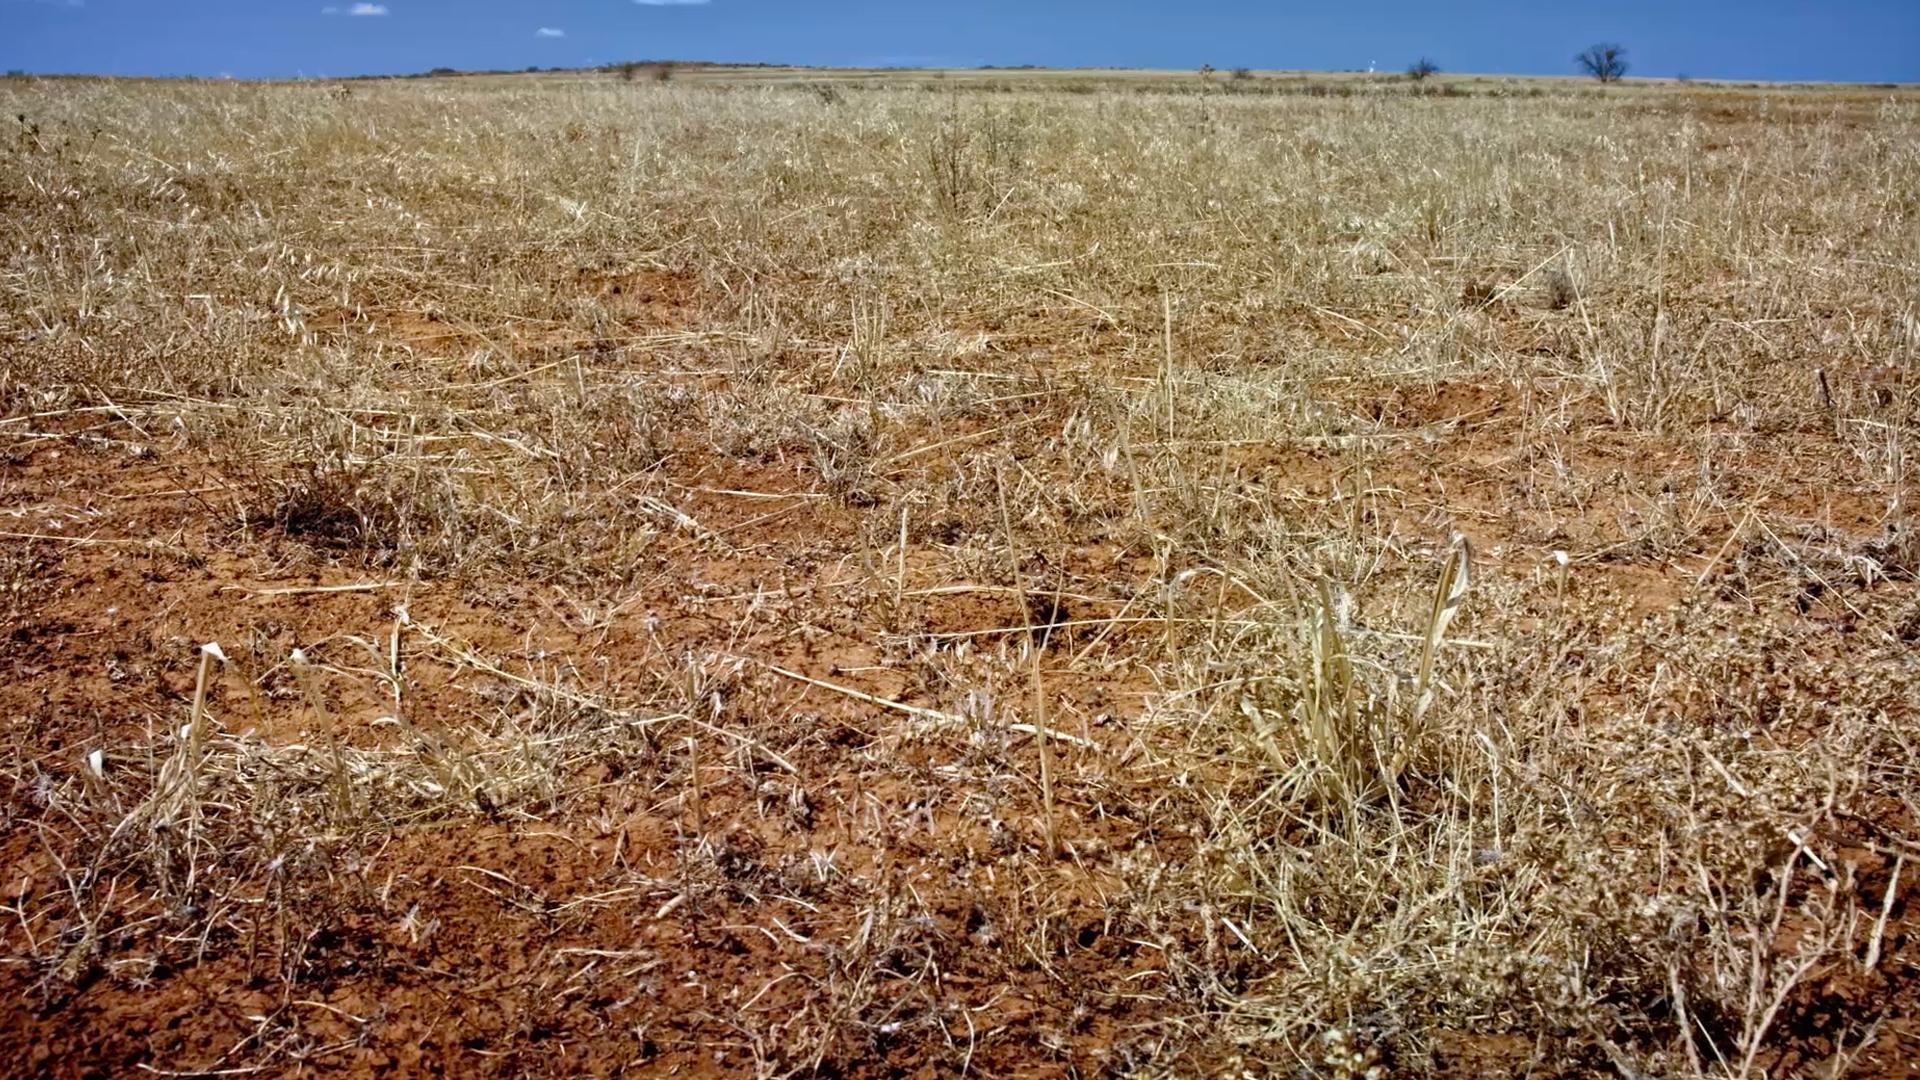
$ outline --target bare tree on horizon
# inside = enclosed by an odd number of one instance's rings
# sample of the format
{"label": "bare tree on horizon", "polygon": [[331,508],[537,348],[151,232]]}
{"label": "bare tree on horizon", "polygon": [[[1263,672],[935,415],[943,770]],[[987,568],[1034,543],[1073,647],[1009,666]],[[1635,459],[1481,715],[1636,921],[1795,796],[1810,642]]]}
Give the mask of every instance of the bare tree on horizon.
{"label": "bare tree on horizon", "polygon": [[1582,71],[1604,83],[1620,81],[1629,69],[1625,47],[1615,43],[1598,43],[1590,46],[1575,56],[1576,63]]}

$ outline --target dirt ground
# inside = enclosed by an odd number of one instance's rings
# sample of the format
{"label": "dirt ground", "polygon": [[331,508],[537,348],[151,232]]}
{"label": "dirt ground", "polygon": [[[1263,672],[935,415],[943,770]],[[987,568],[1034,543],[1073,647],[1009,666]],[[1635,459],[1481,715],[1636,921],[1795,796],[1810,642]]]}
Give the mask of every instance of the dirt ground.
{"label": "dirt ground", "polygon": [[[81,152],[57,167],[16,148],[14,178],[71,175],[78,196],[0,196],[8,216],[65,230],[13,259],[0,396],[0,698],[8,795],[0,830],[0,1055],[10,1075],[1365,1076],[1920,1076],[1913,744],[1920,560],[1904,441],[1920,412],[1911,297],[1843,275],[1801,312],[1769,270],[1561,297],[1517,259],[1392,251],[1336,300],[1313,293],[1271,318],[1228,283],[1170,291],[1097,275],[955,299],[937,275],[828,312],[836,260],[897,251],[824,218],[786,278],[649,243],[645,260],[574,247],[469,305],[446,268],[382,272],[406,246],[340,248],[366,281],[299,275],[279,305],[243,279],[123,301],[114,331],[54,333],[27,277],[139,218],[84,217],[112,189]],[[1855,108],[1874,168],[1912,158],[1913,104]],[[663,124],[697,147],[745,121],[678,87]],[[602,137],[565,118],[472,153],[504,162]],[[1628,318],[1652,368],[1611,382],[1582,366]],[[1320,715],[1429,731],[1333,753],[1311,733]],[[206,178],[171,205],[212,210],[252,194]],[[1745,103],[1702,129],[1731,146],[1760,129]],[[695,222],[695,184],[638,203]],[[214,308],[252,290],[247,317],[216,333]],[[947,229],[998,229],[986,197]],[[404,191],[369,216],[431,213]],[[935,157],[927,205],[956,200]],[[766,163],[768,192],[804,183]],[[1447,599],[1455,558],[1472,582]]]}

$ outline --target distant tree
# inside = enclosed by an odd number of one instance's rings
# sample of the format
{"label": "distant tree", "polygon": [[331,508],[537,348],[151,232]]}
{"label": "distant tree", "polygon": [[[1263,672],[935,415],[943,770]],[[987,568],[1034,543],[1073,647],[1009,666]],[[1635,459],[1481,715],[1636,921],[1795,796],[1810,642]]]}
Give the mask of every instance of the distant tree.
{"label": "distant tree", "polygon": [[664,83],[673,80],[675,61],[627,61],[614,64],[605,69],[614,72],[622,81],[631,82],[637,81],[644,75],[651,81]]}
{"label": "distant tree", "polygon": [[1617,82],[1628,72],[1627,51],[1622,45],[1611,43],[1598,43],[1590,46],[1575,56],[1575,62],[1582,72],[1604,83]]}
{"label": "distant tree", "polygon": [[1440,66],[1432,59],[1423,56],[1409,66],[1406,73],[1409,78],[1416,82],[1423,81],[1429,77],[1440,72]]}
{"label": "distant tree", "polygon": [[1234,68],[1231,74],[1231,78],[1237,81],[1247,81],[1253,79],[1253,72],[1248,68],[1244,67]]}
{"label": "distant tree", "polygon": [[1198,70],[1199,77],[1204,80],[1210,80],[1215,73],[1215,68],[1209,63],[1203,63]]}

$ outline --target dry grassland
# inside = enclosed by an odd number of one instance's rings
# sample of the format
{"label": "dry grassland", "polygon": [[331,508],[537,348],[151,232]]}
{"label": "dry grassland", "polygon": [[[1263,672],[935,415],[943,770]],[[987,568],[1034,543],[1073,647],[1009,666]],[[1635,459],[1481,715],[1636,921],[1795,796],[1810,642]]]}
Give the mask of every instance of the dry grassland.
{"label": "dry grassland", "polygon": [[0,1058],[11,1076],[324,1074],[896,1076],[1904,1076],[1919,1056],[1920,489],[1920,94],[1899,90],[1443,81],[1435,93],[1365,78],[719,77],[661,81],[557,76],[316,85],[0,81],[0,785]]}

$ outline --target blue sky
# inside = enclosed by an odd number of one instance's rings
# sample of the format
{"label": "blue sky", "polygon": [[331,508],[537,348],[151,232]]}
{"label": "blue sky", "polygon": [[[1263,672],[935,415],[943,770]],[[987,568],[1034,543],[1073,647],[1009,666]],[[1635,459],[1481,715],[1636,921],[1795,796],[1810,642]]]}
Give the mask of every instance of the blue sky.
{"label": "blue sky", "polygon": [[140,75],[230,75],[243,78],[416,72],[435,67],[577,66],[633,58],[705,59],[839,65],[970,66],[989,63],[1008,65],[1352,69],[1375,64],[1395,70],[1424,53],[1450,71],[1567,74],[1574,51],[1600,39],[1627,44],[1636,74],[1732,78],[1920,81],[1920,0],[1618,0],[1609,4],[1558,0],[1333,0],[626,0],[0,0],[0,69]]}

